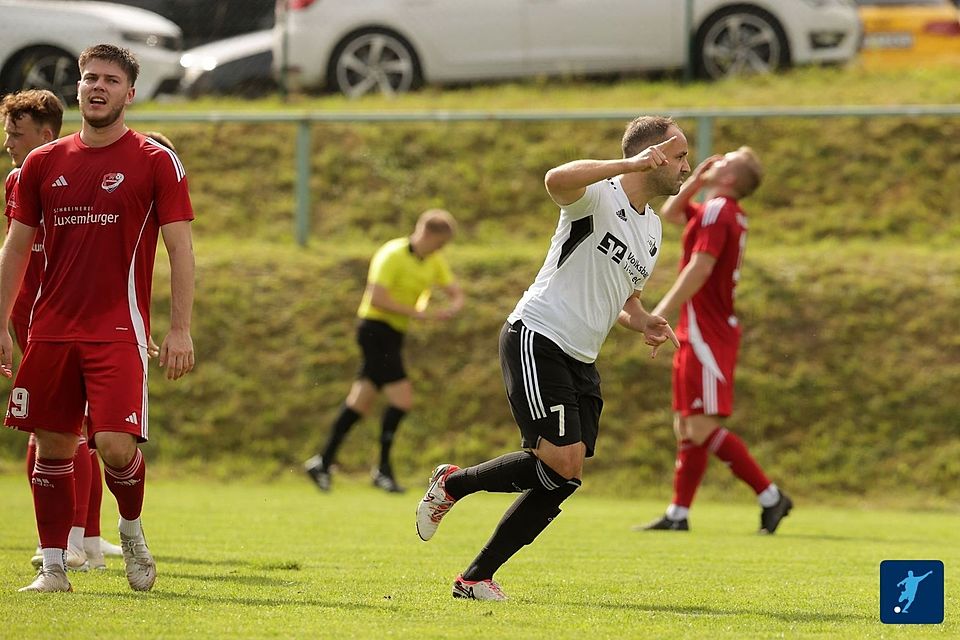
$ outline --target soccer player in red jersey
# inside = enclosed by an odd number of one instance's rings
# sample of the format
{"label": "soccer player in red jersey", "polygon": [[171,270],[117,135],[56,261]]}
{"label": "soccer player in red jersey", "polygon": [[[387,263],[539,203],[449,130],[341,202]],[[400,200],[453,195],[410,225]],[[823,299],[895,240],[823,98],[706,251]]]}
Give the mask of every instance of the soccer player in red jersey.
{"label": "soccer player in red jersey", "polygon": [[[5,180],[5,202],[10,200],[19,170],[27,155],[34,149],[59,137],[64,107],[58,98],[48,90],[31,89],[9,94],[0,101],[0,119],[3,123],[5,135],[4,147],[11,157],[14,167]],[[89,568],[106,568],[103,558],[104,554],[120,555],[120,548],[100,538],[100,501],[102,493],[102,478],[98,458],[87,446],[85,439],[81,436],[74,463],[77,496],[73,526],[70,531],[67,553],[67,567],[82,570]],[[43,229],[38,228],[26,273],[11,315],[14,336],[22,354],[26,347],[31,310],[39,288],[44,265],[43,244]],[[35,439],[31,433],[28,445],[26,470],[31,486],[35,459]],[[42,555],[37,555],[33,560],[42,564]]]}
{"label": "soccer player in red jersey", "polygon": [[[681,344],[673,363],[673,405],[678,448],[674,479],[674,497],[663,517],[641,528],[647,530],[688,530],[688,511],[705,472],[710,452],[728,465],[732,473],[753,488],[762,507],[760,533],[773,533],[792,507],[792,501],[768,479],[741,439],[724,427],[724,419],[733,412],[734,370],[742,331],[734,310],[734,299],[747,239],[747,217],[738,201],[754,193],[762,178],[762,168],[756,153],[747,146],[721,156],[712,156],[699,165],[677,194],[666,201],[662,209],[663,219],[676,224],[685,224],[680,273],[675,283],[652,313],[667,318],[680,313],[676,333]],[[703,189],[706,198],[702,204],[692,202],[693,197]]]}
{"label": "soccer player in red jersey", "polygon": [[[194,217],[183,166],[174,152],[125,127],[125,110],[134,97],[139,64],[127,49],[100,43],[80,54],[78,93],[82,122],[80,132],[40,148],[26,158],[6,210],[13,223],[0,254],[0,322],[6,325],[25,269],[37,226],[44,226],[45,269],[31,320],[29,342],[11,392],[5,425],[36,434],[37,458],[33,481],[34,502],[44,561],[36,579],[22,591],[72,591],[64,570],[64,555],[74,509],[73,459],[86,405],[89,409],[88,441],[103,459],[107,485],[117,500],[120,513],[119,529],[128,582],[133,590],[149,590],[155,582],[156,569],[140,524],[146,467],[138,444],[148,438],[147,368],[151,286],[158,235],[163,236],[171,267],[171,330],[161,343],[159,360],[169,379],[178,379],[194,368],[194,353],[190,329],[194,283],[194,263],[190,223]],[[0,368],[12,376],[12,341],[7,330],[0,333]]]}

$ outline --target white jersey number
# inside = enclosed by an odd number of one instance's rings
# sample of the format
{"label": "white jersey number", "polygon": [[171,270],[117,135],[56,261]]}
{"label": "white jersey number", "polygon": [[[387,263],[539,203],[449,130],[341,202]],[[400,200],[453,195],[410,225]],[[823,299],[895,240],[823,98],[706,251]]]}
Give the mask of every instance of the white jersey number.
{"label": "white jersey number", "polygon": [[10,401],[10,414],[16,418],[27,418],[29,411],[29,392],[24,388],[17,387],[12,390]]}

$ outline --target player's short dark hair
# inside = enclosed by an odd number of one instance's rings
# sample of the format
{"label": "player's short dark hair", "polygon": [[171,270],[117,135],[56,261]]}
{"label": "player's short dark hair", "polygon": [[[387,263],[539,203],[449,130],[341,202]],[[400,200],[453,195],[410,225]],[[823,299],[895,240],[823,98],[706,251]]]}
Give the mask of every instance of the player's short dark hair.
{"label": "player's short dark hair", "polygon": [[672,118],[664,116],[640,116],[627,125],[622,140],[622,149],[624,158],[629,158],[639,153],[648,147],[666,140],[669,128],[677,125]]}
{"label": "player's short dark hair", "polygon": [[60,136],[64,110],[62,102],[51,91],[42,89],[31,89],[8,94],[0,102],[0,119],[10,118],[15,121],[28,114],[36,124],[50,128],[53,132],[55,138]]}
{"label": "player's short dark hair", "polygon": [[139,74],[140,66],[134,54],[125,48],[110,44],[97,44],[89,47],[80,54],[78,62],[81,73],[87,62],[92,59],[102,60],[118,64],[126,74],[132,87],[134,86]]}

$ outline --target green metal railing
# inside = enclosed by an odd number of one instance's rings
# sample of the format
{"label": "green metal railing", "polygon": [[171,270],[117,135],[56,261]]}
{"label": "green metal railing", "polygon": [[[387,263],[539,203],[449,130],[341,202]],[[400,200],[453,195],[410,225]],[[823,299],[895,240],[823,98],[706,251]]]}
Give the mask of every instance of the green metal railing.
{"label": "green metal railing", "polygon": [[[132,112],[127,115],[127,122],[176,123],[291,123],[297,125],[295,162],[296,166],[296,196],[295,233],[297,244],[305,246],[309,236],[310,196],[309,183],[313,125],[324,123],[449,122],[500,121],[530,121],[613,120],[629,122],[641,109],[628,111],[448,111],[349,113],[306,112],[268,113],[219,112],[199,113]],[[887,117],[960,116],[960,105],[920,105],[914,106],[854,106],[711,109],[655,109],[679,120],[692,119],[697,123],[696,158],[701,159],[712,155],[714,123],[717,119],[756,118]],[[68,122],[79,122],[78,114],[73,113],[64,118]]]}

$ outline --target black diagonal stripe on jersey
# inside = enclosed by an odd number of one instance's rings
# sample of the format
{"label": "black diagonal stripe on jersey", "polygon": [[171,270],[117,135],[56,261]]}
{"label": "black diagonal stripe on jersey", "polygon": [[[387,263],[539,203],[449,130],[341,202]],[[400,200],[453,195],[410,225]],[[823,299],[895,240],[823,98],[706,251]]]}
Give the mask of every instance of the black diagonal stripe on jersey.
{"label": "black diagonal stripe on jersey", "polygon": [[561,247],[561,253],[558,261],[557,268],[559,269],[569,257],[572,253],[593,231],[593,223],[592,216],[588,216],[575,220],[571,223],[570,234]]}

